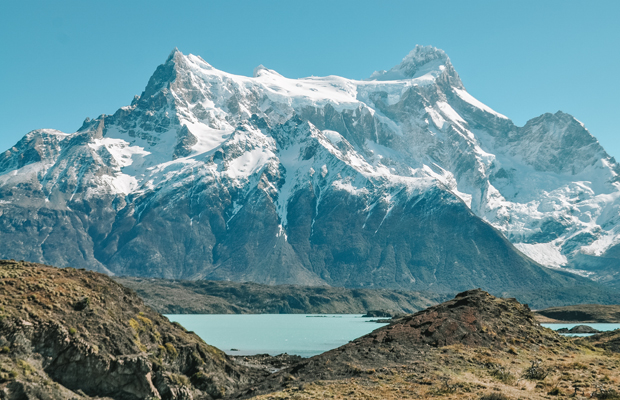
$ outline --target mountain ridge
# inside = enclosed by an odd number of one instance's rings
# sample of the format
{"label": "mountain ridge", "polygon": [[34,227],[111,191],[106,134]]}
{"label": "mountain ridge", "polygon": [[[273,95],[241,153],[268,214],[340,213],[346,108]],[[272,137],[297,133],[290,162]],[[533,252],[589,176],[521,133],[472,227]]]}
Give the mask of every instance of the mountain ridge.
{"label": "mountain ridge", "polygon": [[[33,131],[0,157],[0,199],[5,220],[0,226],[0,235],[12,244],[0,256],[63,265],[74,263],[108,273],[175,278],[231,279],[245,281],[418,289],[461,290],[473,286],[500,289],[500,285],[557,284],[565,278],[542,270],[519,252],[550,268],[564,268],[597,279],[597,273],[580,266],[580,254],[599,258],[620,239],[618,166],[579,121],[565,113],[545,114],[519,127],[468,94],[445,52],[434,48],[418,46],[398,65],[363,82],[336,77],[289,79],[263,67],[250,78],[218,71],[201,58],[174,50],[149,80],[144,92],[114,114],[86,121],[77,133],[67,134],[51,130]],[[454,282],[453,271],[463,282]]]}

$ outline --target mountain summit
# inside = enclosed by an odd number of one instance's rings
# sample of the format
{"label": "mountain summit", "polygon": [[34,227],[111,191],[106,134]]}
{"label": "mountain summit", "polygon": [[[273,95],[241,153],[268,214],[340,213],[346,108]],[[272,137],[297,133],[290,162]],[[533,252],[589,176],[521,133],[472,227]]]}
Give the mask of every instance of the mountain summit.
{"label": "mountain summit", "polygon": [[439,78],[443,78],[450,84],[461,89],[464,89],[462,84],[447,55],[444,51],[431,46],[422,46],[418,45],[397,65],[388,71],[377,71],[370,76],[369,80],[385,81],[392,81],[413,79],[425,77],[428,81],[433,81]]}
{"label": "mountain summit", "polygon": [[465,89],[446,54],[437,48],[417,46],[398,66],[361,81],[334,76],[291,79],[259,66],[251,78],[219,71],[199,57],[175,50],[151,77],[143,93],[116,113],[85,121],[79,131],[70,134],[48,129],[33,131],[0,156],[0,236],[5,244],[0,256],[65,266],[83,266],[113,274],[197,279],[201,278],[280,283],[447,290],[451,291],[479,287],[491,290],[555,286],[573,278],[553,272],[541,265],[597,277],[590,266],[615,261],[616,245],[620,241],[618,165],[579,121],[565,113],[545,114],[520,127],[471,96]]}

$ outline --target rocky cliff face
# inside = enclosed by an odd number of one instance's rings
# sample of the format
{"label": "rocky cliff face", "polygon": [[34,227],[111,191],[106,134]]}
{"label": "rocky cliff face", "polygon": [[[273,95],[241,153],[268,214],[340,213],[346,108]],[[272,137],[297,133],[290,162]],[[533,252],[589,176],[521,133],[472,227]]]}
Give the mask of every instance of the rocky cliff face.
{"label": "rocky cliff face", "polygon": [[481,286],[490,290],[563,284],[566,278],[543,269],[523,254],[546,266],[578,268],[583,255],[598,260],[618,241],[618,165],[579,122],[565,113],[546,114],[518,127],[468,94],[444,51],[419,45],[396,68],[374,73],[368,81],[358,81],[337,77],[288,79],[260,65],[251,77],[236,76],[217,70],[196,55],[185,56],[177,50],[155,71],[142,95],[115,113],[87,121],[72,135],[50,130],[33,131],[0,157],[0,236],[6,245],[0,256],[46,262],[60,266],[83,266],[107,273],[174,278],[204,278],[277,283],[452,290]]}
{"label": "rocky cliff face", "polygon": [[59,269],[25,262],[0,261],[0,373],[0,399],[58,399],[102,397],[117,399],[138,399],[157,398],[166,399],[219,398],[250,381],[252,374],[246,374],[245,369],[233,363],[223,352],[206,344],[195,335],[174,324],[144,305],[134,293],[101,274],[73,269]]}

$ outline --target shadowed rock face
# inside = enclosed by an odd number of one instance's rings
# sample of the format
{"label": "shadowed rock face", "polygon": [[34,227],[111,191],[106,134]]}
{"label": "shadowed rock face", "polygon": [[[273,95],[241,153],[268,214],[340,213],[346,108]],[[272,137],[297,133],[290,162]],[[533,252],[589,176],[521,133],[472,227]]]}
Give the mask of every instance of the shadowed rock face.
{"label": "shadowed rock face", "polygon": [[172,399],[217,398],[233,390],[250,379],[250,375],[244,376],[245,370],[235,364],[221,351],[204,343],[201,339],[146,307],[134,293],[101,274],[71,269],[62,269],[22,262],[0,261],[0,349],[0,392],[10,399],[33,398],[60,399],[73,398],[77,390],[89,396],[101,396],[126,400],[152,398]]}

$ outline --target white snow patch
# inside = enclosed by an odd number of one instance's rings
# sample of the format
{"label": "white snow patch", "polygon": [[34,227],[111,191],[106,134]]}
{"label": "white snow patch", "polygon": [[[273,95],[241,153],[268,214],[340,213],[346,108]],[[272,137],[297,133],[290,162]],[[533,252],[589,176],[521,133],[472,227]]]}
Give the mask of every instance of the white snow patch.
{"label": "white snow patch", "polygon": [[122,139],[111,138],[96,139],[87,145],[94,150],[98,150],[101,146],[105,146],[108,151],[114,158],[119,167],[123,168],[132,165],[134,156],[143,157],[151,154],[147,151],[145,151],[143,147],[137,146],[132,146],[126,141]]}
{"label": "white snow patch", "polygon": [[333,145],[337,145],[339,143],[343,141],[343,140],[342,136],[338,132],[331,130],[323,130],[322,132],[328,139]]}
{"label": "white snow patch", "polygon": [[447,103],[442,101],[437,101],[437,106],[442,113],[452,121],[461,127],[467,124],[465,120]]}
{"label": "white snow patch", "polygon": [[239,157],[231,161],[226,168],[226,174],[232,178],[247,178],[265,165],[270,158],[274,156],[272,152],[262,148],[258,148],[245,152]]}
{"label": "white snow patch", "polygon": [[0,175],[0,185],[15,186],[20,183],[27,182],[38,182],[38,175],[44,173],[46,169],[50,167],[51,165],[41,161],[38,162],[32,163],[24,166],[18,169],[10,171],[4,174]]}
{"label": "white snow patch", "polygon": [[116,193],[122,193],[127,195],[133,191],[138,188],[138,182],[136,178],[132,176],[125,174],[121,173],[116,176],[111,180],[110,184],[113,189]]}
{"label": "white snow patch", "polygon": [[343,190],[348,192],[351,194],[356,196],[368,194],[370,192],[364,187],[355,187],[350,180],[340,179],[339,180],[335,180],[332,184],[333,187],[338,190]]}
{"label": "white snow patch", "polygon": [[232,126],[229,126],[225,129],[215,129],[211,128],[204,123],[184,121],[182,122],[188,129],[197,139],[197,143],[192,146],[192,152],[189,157],[191,157],[210,151],[218,147],[230,137],[230,135],[234,130]]}
{"label": "white snow patch", "polygon": [[467,91],[453,87],[454,92],[463,100],[471,105],[484,111],[491,114],[503,119],[507,119],[509,118],[495,111],[470,95]]}
{"label": "white snow patch", "polygon": [[535,244],[519,243],[514,244],[514,246],[528,257],[545,266],[561,267],[567,264],[567,257],[560,253],[560,248],[552,242],[547,243],[537,243]]}

